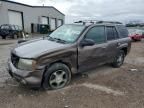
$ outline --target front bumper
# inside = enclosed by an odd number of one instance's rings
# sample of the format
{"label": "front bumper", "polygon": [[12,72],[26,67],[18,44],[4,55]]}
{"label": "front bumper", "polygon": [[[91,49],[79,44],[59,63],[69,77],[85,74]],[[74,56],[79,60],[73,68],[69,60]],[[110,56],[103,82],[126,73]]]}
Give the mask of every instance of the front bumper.
{"label": "front bumper", "polygon": [[16,68],[15,67],[12,63],[11,60],[8,60],[8,69],[9,73],[11,76],[12,77],[17,81],[21,83],[22,84],[26,85],[30,87],[41,87],[42,78],[44,70],[45,69],[43,69],[32,71],[21,70]]}

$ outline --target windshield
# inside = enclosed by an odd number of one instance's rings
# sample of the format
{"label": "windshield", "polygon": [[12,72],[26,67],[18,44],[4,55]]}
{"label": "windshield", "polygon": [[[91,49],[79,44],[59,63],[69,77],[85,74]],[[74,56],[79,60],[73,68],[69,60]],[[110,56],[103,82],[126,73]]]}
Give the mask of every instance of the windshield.
{"label": "windshield", "polygon": [[53,39],[60,40],[67,43],[71,43],[75,42],[78,37],[84,28],[86,26],[76,25],[64,25],[62,26],[57,29],[51,34],[49,35],[49,39],[52,38]]}

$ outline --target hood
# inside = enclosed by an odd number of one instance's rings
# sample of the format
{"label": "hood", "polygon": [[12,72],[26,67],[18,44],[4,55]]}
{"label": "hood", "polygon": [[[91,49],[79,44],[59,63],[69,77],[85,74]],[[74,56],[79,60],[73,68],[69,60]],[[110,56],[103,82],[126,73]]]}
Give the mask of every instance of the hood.
{"label": "hood", "polygon": [[52,41],[46,40],[37,40],[35,41],[29,42],[25,44],[23,44],[17,47],[13,50],[15,54],[23,58],[34,58],[38,56],[39,56],[45,52],[51,52],[57,49],[59,49],[59,48],[64,46],[66,44],[57,43]]}

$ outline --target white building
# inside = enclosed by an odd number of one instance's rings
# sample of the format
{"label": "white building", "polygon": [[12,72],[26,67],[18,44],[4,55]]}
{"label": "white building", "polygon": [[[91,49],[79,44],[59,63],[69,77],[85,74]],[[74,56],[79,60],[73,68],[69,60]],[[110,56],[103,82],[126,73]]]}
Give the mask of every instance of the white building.
{"label": "white building", "polygon": [[45,24],[50,26],[50,30],[54,30],[61,25],[64,24],[65,20],[65,15],[55,8],[56,7],[50,6],[32,6],[16,2],[5,0],[0,0],[0,25],[5,24],[19,25],[20,26],[25,29],[25,31],[30,33],[31,32],[37,31],[38,27],[37,25],[41,24]]}

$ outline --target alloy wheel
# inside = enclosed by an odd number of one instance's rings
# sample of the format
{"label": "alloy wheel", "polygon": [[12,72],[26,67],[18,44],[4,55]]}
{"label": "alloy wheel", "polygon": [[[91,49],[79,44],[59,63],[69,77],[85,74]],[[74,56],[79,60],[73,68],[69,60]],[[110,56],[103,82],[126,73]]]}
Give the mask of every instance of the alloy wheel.
{"label": "alloy wheel", "polygon": [[118,56],[117,60],[117,64],[120,65],[123,63],[124,59],[124,55],[122,53]]}
{"label": "alloy wheel", "polygon": [[65,86],[68,80],[68,76],[65,71],[61,70],[59,70],[54,72],[53,72],[50,77],[49,82],[50,86],[55,89],[57,89],[61,88]]}

